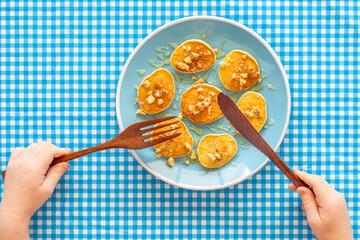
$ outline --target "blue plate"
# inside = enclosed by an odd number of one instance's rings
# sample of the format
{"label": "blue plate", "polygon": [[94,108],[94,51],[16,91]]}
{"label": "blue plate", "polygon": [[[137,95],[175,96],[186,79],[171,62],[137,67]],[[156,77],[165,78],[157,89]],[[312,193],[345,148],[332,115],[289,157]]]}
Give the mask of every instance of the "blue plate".
{"label": "blue plate", "polygon": [[[215,48],[224,42],[223,51],[227,53],[235,49],[247,51],[257,60],[260,67],[262,76],[266,76],[260,85],[255,85],[256,90],[263,95],[266,100],[268,113],[267,128],[263,128],[260,133],[273,149],[278,148],[285,134],[288,124],[290,112],[290,92],[284,69],[275,53],[267,43],[257,34],[243,25],[226,19],[215,17],[189,17],[166,24],[152,33],[141,42],[133,52],[126,63],[120,77],[117,90],[116,103],[117,118],[121,131],[128,126],[136,122],[156,117],[152,115],[142,116],[136,116],[136,112],[139,107],[135,102],[137,92],[134,86],[139,85],[143,78],[153,72],[155,68],[149,65],[149,61],[154,60],[158,63],[162,61],[156,57],[157,51],[166,51],[166,47],[171,53],[174,49],[168,44],[175,42],[179,43],[191,39],[201,39],[205,41]],[[167,167],[165,158],[157,159],[152,148],[131,152],[140,164],[155,176],[166,182],[179,187],[196,190],[213,190],[228,187],[241,182],[248,178],[258,171],[268,162],[267,158],[253,147],[238,137],[238,152],[231,162],[220,169],[212,170],[206,169],[196,162],[187,166],[183,165],[185,158],[178,158],[173,168]],[[228,123],[224,117],[210,124],[200,125],[205,130],[205,134],[214,133],[228,133],[232,135],[236,131],[232,128],[228,129]],[[180,88],[176,90],[174,99],[170,107],[163,112],[177,116],[180,110],[180,101],[176,101],[185,89],[191,86],[191,83],[175,82]],[[209,76],[208,81],[220,86],[221,90],[228,94],[234,94],[223,87],[218,77],[218,66],[216,71],[212,71]],[[147,72],[141,78],[137,72],[141,68]],[[234,95],[237,101],[247,90]],[[163,66],[171,72],[176,71],[169,65]],[[193,123],[184,117],[184,122],[188,125]],[[194,132],[190,131],[194,138],[200,139]],[[201,35],[207,31],[206,38],[202,39]],[[216,67],[223,58],[216,60]],[[223,125],[227,131],[219,129]],[[184,78],[188,80],[188,75],[184,74]],[[273,118],[274,125],[269,123]],[[161,117],[162,113],[156,116]],[[197,74],[202,75],[206,72]]]}

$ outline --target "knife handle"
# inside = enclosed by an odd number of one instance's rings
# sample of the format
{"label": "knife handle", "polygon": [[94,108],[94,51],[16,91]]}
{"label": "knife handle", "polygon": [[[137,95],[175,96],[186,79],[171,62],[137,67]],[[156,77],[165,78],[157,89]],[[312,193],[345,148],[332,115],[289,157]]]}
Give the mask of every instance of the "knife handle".
{"label": "knife handle", "polygon": [[286,176],[295,186],[297,188],[301,186],[311,189],[311,187],[299,178],[283,161],[271,148],[271,147],[267,145],[267,142],[266,144],[268,148],[265,151],[258,149],[262,152],[282,171]]}

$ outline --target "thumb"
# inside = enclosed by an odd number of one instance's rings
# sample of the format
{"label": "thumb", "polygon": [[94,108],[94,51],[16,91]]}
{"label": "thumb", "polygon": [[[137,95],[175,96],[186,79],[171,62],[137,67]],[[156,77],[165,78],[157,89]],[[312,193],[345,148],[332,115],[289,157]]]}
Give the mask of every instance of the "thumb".
{"label": "thumb", "polygon": [[60,179],[63,175],[70,167],[69,163],[65,162],[62,162],[50,167],[48,172],[46,175],[43,185],[44,188],[49,190],[53,191],[56,185]]}
{"label": "thumb", "polygon": [[302,207],[306,214],[307,218],[309,222],[313,222],[319,219],[319,216],[318,205],[315,197],[311,190],[305,187],[299,187],[297,190],[299,194],[302,201],[303,206]]}

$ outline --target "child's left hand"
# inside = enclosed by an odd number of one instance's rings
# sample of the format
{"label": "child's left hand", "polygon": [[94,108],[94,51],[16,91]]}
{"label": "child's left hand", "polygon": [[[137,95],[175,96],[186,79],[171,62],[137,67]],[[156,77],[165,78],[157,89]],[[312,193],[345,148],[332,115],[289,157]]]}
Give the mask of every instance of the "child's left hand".
{"label": "child's left hand", "polygon": [[51,195],[57,183],[63,174],[69,169],[70,165],[66,162],[57,164],[51,167],[48,167],[54,158],[71,152],[70,149],[63,148],[59,148],[47,142],[42,142],[38,144],[33,143],[27,148],[16,148],[10,157],[5,178],[3,197],[0,206],[0,230],[2,228],[1,219],[7,219],[16,218],[21,221],[28,222],[33,214],[42,206]]}

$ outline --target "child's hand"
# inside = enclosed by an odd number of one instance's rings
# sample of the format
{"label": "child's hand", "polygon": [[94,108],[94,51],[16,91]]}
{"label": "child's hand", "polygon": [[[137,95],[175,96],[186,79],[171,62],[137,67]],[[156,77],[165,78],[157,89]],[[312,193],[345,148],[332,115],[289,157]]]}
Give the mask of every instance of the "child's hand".
{"label": "child's hand", "polygon": [[[14,219],[13,224],[20,224],[21,221],[24,225],[28,224],[31,217],[46,201],[51,195],[57,183],[63,174],[68,170],[70,165],[67,163],[60,163],[48,168],[53,159],[64,154],[70,153],[70,149],[59,148],[49,143],[43,142],[38,144],[32,144],[27,148],[16,148],[10,157],[5,178],[3,197],[0,206],[0,230],[6,230],[10,227],[11,223],[9,223],[10,219]],[[0,239],[7,239],[3,231],[0,235]],[[15,239],[13,234],[9,239]],[[13,225],[18,227],[19,231],[20,225]]]}
{"label": "child's hand", "polygon": [[293,184],[288,185],[291,191],[297,191],[301,198],[303,204],[302,208],[305,212],[309,224],[316,237],[320,240],[339,240],[337,239],[348,240],[353,239],[351,224],[345,199],[343,195],[337,191],[321,177],[316,175],[312,175],[301,171],[295,171],[296,175],[306,183],[311,186],[316,196],[312,192],[310,189],[303,187],[296,189]]}

